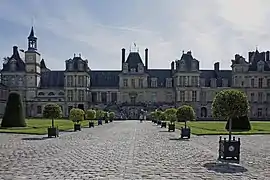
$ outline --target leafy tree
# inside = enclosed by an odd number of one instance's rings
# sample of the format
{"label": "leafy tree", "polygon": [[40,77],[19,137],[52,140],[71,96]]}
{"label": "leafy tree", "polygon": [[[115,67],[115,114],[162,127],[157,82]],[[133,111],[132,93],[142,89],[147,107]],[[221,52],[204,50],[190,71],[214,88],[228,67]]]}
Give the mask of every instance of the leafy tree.
{"label": "leafy tree", "polygon": [[166,116],[165,112],[161,112],[160,116],[160,120],[166,120]]}
{"label": "leafy tree", "polygon": [[185,122],[185,127],[186,129],[186,125],[187,121],[192,121],[196,119],[196,117],[193,107],[186,105],[184,105],[180,107],[177,110],[176,116],[177,116],[178,121],[183,122]]}
{"label": "leafy tree", "polygon": [[79,123],[84,120],[84,116],[85,112],[81,109],[77,108],[72,108],[70,111],[70,119],[75,123]]}
{"label": "leafy tree", "polygon": [[170,121],[171,124],[175,123],[176,119],[176,114],[177,110],[174,108],[170,108],[166,109],[164,113],[165,113],[166,119]]}
{"label": "leafy tree", "polygon": [[54,103],[48,103],[50,104],[46,104],[43,110],[43,117],[46,118],[51,119],[52,127],[54,127],[54,119],[60,118],[62,116],[62,112],[61,108],[58,104]]}
{"label": "leafy tree", "polygon": [[86,109],[86,117],[87,119],[92,121],[93,120],[96,118],[96,111],[92,109],[88,109],[87,111]]}
{"label": "leafy tree", "polygon": [[114,112],[110,112],[109,115],[109,119],[112,120],[115,118],[115,113]]}
{"label": "leafy tree", "polygon": [[105,113],[104,112],[103,110],[97,110],[96,113],[96,119],[100,120],[100,119],[104,118]]}
{"label": "leafy tree", "polygon": [[216,95],[212,104],[212,110],[213,116],[219,119],[224,119],[228,121],[229,123],[229,140],[231,140],[232,124],[232,119],[235,118],[246,116],[248,115],[249,107],[248,99],[246,95],[246,94],[241,91],[237,90],[224,90],[222,91],[221,91]]}
{"label": "leafy tree", "polygon": [[4,115],[1,123],[1,127],[25,127],[27,126],[25,120],[24,110],[20,94],[19,94],[15,92],[11,92],[9,95],[7,103],[5,109]]}
{"label": "leafy tree", "polygon": [[157,110],[155,111],[156,115],[156,119],[159,120],[160,120],[162,112],[163,111]]}

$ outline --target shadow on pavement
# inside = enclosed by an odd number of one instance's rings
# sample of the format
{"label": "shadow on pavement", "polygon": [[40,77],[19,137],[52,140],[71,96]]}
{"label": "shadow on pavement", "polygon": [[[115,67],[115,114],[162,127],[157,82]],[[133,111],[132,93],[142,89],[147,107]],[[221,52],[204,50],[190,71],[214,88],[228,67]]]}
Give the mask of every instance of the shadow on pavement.
{"label": "shadow on pavement", "polygon": [[241,173],[249,171],[246,168],[236,164],[222,163],[217,162],[213,162],[211,163],[206,163],[205,162],[204,167],[207,169],[211,171],[214,171],[220,173]]}
{"label": "shadow on pavement", "polygon": [[168,140],[177,141],[189,141],[191,139],[187,139],[177,138],[171,138]]}
{"label": "shadow on pavement", "polygon": [[30,140],[28,141],[33,140],[41,140],[52,139],[48,137],[29,137],[27,138],[22,138],[22,140]]}

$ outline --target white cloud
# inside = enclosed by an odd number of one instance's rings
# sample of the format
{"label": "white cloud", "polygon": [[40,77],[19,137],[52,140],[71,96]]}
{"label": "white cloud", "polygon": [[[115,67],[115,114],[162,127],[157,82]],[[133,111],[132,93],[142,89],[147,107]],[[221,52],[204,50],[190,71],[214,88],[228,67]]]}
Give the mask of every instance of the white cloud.
{"label": "white cloud", "polygon": [[[121,48],[124,47],[128,50],[130,45],[135,41],[140,47],[141,56],[144,57],[143,48],[149,48],[150,59],[150,67],[157,68],[168,68],[170,65],[170,61],[180,57],[183,50],[192,50],[194,57],[201,61],[201,68],[212,68],[214,61],[221,61],[222,68],[229,68],[231,60],[236,52],[246,56],[248,51],[253,50],[257,44],[260,50],[267,50],[270,46],[269,35],[270,27],[267,21],[267,17],[270,11],[268,9],[270,2],[262,0],[192,0],[186,1],[172,0],[168,1],[160,0],[137,1],[126,3],[130,5],[120,5],[126,0],[108,1],[103,0],[102,6],[95,1],[91,1],[93,7],[86,6],[88,1],[73,1],[69,0],[63,1],[29,1],[23,5],[18,5],[18,1],[5,1],[0,3],[0,19],[3,19],[20,24],[26,27],[30,26],[32,17],[34,16],[37,35],[39,35],[40,50],[50,67],[54,67],[58,69],[63,68],[64,64],[64,60],[70,58],[74,52],[80,53],[89,60],[91,68],[98,69],[113,69],[120,68],[121,58]],[[52,34],[59,38],[53,38],[47,34]],[[113,7],[109,10],[105,9],[106,6]],[[30,6],[28,6],[31,2],[35,3]],[[47,45],[51,43],[51,47]]]}

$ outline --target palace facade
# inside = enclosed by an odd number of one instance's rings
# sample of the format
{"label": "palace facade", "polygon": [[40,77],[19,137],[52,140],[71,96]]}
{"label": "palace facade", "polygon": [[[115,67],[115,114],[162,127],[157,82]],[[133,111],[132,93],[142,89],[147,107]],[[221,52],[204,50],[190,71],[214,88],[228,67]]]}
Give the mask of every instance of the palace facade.
{"label": "palace facade", "polygon": [[[221,70],[218,62],[215,63],[213,69],[209,70],[201,70],[199,61],[194,58],[191,51],[184,52],[180,58],[171,62],[171,68],[167,69],[152,69],[148,67],[149,60],[148,49],[145,50],[143,59],[136,49],[126,53],[124,47],[121,52],[121,60],[122,66],[121,70],[103,70],[101,71],[91,70],[88,64],[88,60],[84,59],[79,55],[65,61],[65,69],[61,71],[55,71],[46,66],[45,60],[41,58],[41,54],[38,50],[38,40],[32,27],[28,40],[28,49],[24,52],[20,52],[17,46],[13,46],[13,52],[11,56],[6,58],[1,71],[1,88],[6,94],[0,96],[5,100],[7,91],[16,91],[20,93],[26,110],[26,115],[30,117],[37,117],[42,116],[42,111],[45,105],[50,102],[58,103],[62,108],[64,116],[68,116],[70,108],[77,107],[82,109],[86,109],[94,107],[105,109],[110,109],[115,111],[124,113],[130,118],[137,118],[141,109],[145,109],[149,111],[158,108],[163,108],[179,106],[183,104],[188,104],[193,106],[199,119],[212,119],[211,104],[216,93],[224,89],[234,88],[243,90],[248,96],[251,106],[250,117],[257,119],[268,119],[270,116],[270,108],[268,108],[270,101],[270,64],[269,51],[265,52],[258,52],[258,50],[248,53],[248,60],[237,54],[232,61],[231,70]],[[2,115],[4,110],[4,104],[2,102],[0,110]]]}

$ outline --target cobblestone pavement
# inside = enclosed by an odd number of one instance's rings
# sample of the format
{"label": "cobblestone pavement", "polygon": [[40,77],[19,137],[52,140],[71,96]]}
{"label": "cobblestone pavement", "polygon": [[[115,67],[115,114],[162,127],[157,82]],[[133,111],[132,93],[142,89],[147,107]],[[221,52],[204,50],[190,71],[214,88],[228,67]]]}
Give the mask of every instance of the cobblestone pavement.
{"label": "cobblestone pavement", "polygon": [[8,179],[12,180],[29,179],[59,180],[66,179],[110,179],[114,180],[129,179],[153,179],[157,180],[162,179],[214,180],[231,179],[244,179],[248,180],[259,179],[259,180],[270,179],[270,145],[269,136],[242,136],[242,156],[240,165],[216,163],[218,136],[202,136],[198,137],[194,136],[188,141],[172,140],[179,137],[179,132],[168,132],[160,128],[149,122],[129,121],[123,121],[121,122],[115,122],[91,129],[86,128],[79,132],[72,132],[64,133],[58,138],[46,139],[42,139],[42,136],[6,134],[0,134],[0,179]]}

